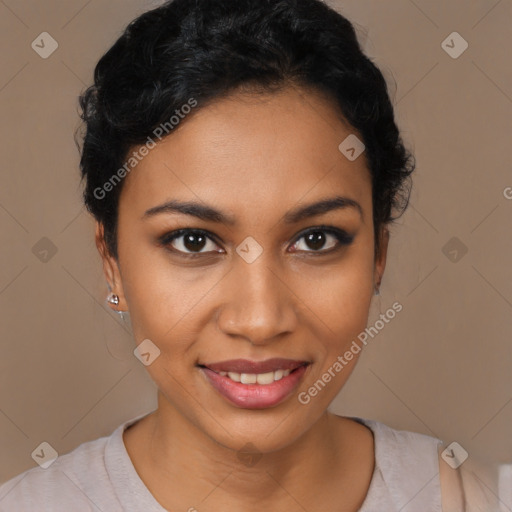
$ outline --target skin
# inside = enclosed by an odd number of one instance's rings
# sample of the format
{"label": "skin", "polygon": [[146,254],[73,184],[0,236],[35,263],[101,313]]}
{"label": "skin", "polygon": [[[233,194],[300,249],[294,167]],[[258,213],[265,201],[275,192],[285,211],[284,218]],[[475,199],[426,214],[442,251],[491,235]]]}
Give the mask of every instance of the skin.
{"label": "skin", "polygon": [[[296,393],[275,407],[251,411],[231,404],[210,385],[196,364],[238,358],[260,360],[277,357],[311,361],[297,392],[306,390],[323,375],[366,327],[375,284],[380,284],[385,267],[389,232],[382,229],[378,260],[374,256],[371,179],[364,153],[351,162],[338,150],[338,145],[355,130],[346,123],[332,101],[317,92],[288,87],[279,92],[265,95],[240,91],[193,112],[164,140],[160,141],[125,179],[120,197],[118,223],[118,261],[108,255],[101,224],[96,224],[96,241],[108,284],[121,300],[116,309],[129,312],[137,344],[148,337],[162,352],[146,369],[158,387],[158,409],[124,432],[124,444],[139,475],[156,499],[169,510],[232,511],[324,510],[355,511],[364,502],[374,469],[374,446],[371,430],[353,421],[326,411],[349,377],[360,352],[306,406],[298,402]],[[163,213],[143,219],[144,212],[171,199],[195,201],[212,206],[236,219],[234,226],[179,213]],[[282,219],[289,210],[339,194],[358,202],[362,211],[347,206],[288,225]],[[177,251],[193,251],[183,245],[183,237],[169,244],[175,251],[158,244],[161,235],[182,228],[201,228],[219,237],[196,247],[201,256],[189,260]],[[318,249],[298,233],[323,224],[349,232],[353,242],[327,254],[338,241],[326,231],[325,245]],[[234,250],[250,235],[264,250],[250,265]],[[262,456],[254,465],[243,464],[236,454],[249,442]]]}

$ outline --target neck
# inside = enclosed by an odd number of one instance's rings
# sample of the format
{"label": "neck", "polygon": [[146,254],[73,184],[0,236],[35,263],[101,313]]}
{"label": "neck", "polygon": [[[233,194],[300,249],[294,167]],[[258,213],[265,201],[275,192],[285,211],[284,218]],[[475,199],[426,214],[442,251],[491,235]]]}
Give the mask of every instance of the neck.
{"label": "neck", "polygon": [[325,411],[315,424],[301,436],[283,448],[267,453],[244,454],[220,444],[206,434],[181,414],[159,393],[158,401],[159,407],[149,418],[144,439],[144,454],[139,457],[145,461],[137,470],[156,499],[172,509],[195,510],[260,510],[266,506],[270,510],[300,509],[313,510],[323,510],[319,505],[319,495],[333,496],[331,490],[346,486],[347,493],[354,487],[352,451],[341,440],[340,434],[350,421]]}

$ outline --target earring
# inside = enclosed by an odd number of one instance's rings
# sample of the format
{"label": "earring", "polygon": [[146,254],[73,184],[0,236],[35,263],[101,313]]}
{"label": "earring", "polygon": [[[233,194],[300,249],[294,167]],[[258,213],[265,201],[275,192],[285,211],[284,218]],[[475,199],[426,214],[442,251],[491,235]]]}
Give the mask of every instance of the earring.
{"label": "earring", "polygon": [[119,299],[118,295],[114,294],[115,293],[110,293],[106,299],[108,303],[112,304],[117,306],[119,303]]}
{"label": "earring", "polygon": [[[110,292],[106,299],[106,303],[112,304],[116,306],[120,303],[120,300],[118,295]],[[124,313],[128,313],[128,311],[113,310],[119,315],[119,316],[124,323],[125,320]],[[109,289],[110,291],[110,287],[109,285]]]}
{"label": "earring", "polygon": [[374,289],[375,291],[374,290],[374,295],[379,296],[380,294],[380,290],[379,286],[375,285]]}

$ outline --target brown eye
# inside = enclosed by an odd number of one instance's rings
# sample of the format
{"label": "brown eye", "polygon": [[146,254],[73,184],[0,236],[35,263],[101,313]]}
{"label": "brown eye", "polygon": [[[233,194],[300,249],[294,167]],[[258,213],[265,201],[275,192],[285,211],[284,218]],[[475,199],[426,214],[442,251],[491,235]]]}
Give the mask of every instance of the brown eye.
{"label": "brown eye", "polygon": [[306,245],[314,250],[319,250],[323,248],[329,235],[326,235],[324,232],[318,231],[308,233],[304,238]]}
{"label": "brown eye", "polygon": [[327,229],[319,228],[313,228],[300,236],[293,246],[294,251],[317,252],[321,253],[326,252],[330,252],[341,246],[348,245],[352,242],[353,237],[344,231],[332,228]]}
{"label": "brown eye", "polygon": [[205,232],[197,230],[183,229],[164,235],[160,241],[162,245],[171,246],[174,251],[186,254],[198,254],[212,252],[221,252],[216,249],[219,246]]}

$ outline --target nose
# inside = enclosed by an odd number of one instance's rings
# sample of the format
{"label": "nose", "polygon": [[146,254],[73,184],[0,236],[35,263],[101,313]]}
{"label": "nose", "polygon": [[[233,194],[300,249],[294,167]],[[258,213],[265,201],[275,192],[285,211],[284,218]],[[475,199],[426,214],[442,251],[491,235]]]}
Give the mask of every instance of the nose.
{"label": "nose", "polygon": [[283,335],[294,331],[297,324],[297,313],[295,309],[295,297],[283,273],[270,268],[267,261],[262,255],[255,262],[247,263],[241,258],[236,261],[235,266],[226,278],[222,292],[225,299],[217,317],[218,326],[225,334],[242,338],[250,342],[254,345],[262,345],[270,343]]}

